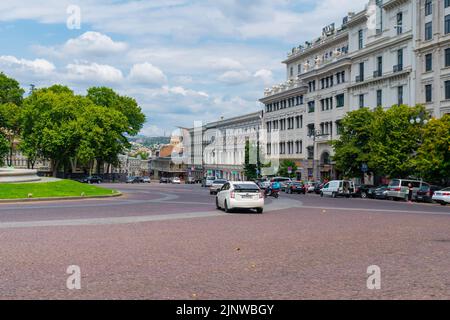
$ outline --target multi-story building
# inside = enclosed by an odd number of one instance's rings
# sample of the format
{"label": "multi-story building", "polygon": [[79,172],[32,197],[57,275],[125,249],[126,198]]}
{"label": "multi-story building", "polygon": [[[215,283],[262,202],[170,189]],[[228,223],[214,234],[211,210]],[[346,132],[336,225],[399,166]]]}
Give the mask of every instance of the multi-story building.
{"label": "multi-story building", "polygon": [[268,132],[279,131],[279,141],[267,143],[267,151],[270,157],[296,161],[299,168],[298,177],[304,179],[317,179],[334,178],[340,174],[333,169],[331,141],[339,138],[340,122],[347,112],[364,107],[374,108],[380,106],[387,108],[399,104],[424,104],[432,115],[438,117],[450,112],[450,0],[370,0],[365,9],[357,14],[351,13],[343,19],[342,25],[337,29],[334,23],[323,29],[322,36],[293,49],[283,62],[287,67],[287,81],[266,90],[261,101],[265,107],[264,126]]}
{"label": "multi-story building", "polygon": [[417,81],[417,88],[415,98],[417,102],[423,104],[436,116],[442,116],[447,113],[450,113],[450,0],[418,0],[413,2],[415,3],[415,10],[418,15],[414,25],[416,30],[415,45],[415,52],[417,59],[416,71]]}
{"label": "multi-story building", "polygon": [[[246,179],[245,172],[245,147],[247,142],[255,146],[258,140],[264,140],[260,136],[263,114],[261,111],[241,116],[228,119],[222,119],[218,121],[205,124],[200,124],[198,127],[185,130],[184,147],[187,165],[187,175],[193,176],[197,178],[207,175],[230,180],[237,181]],[[260,146],[261,152],[265,146]]]}

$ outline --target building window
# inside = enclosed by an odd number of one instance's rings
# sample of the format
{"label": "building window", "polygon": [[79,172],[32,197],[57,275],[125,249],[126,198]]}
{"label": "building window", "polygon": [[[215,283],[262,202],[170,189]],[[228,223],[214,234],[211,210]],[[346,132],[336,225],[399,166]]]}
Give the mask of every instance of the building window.
{"label": "building window", "polygon": [[425,3],[425,16],[431,15],[432,13],[432,0],[426,0]]}
{"label": "building window", "polygon": [[450,81],[445,81],[445,98],[446,100],[450,100]]}
{"label": "building window", "polygon": [[402,105],[403,103],[403,86],[399,86],[398,89],[398,105]]}
{"label": "building window", "polygon": [[425,24],[425,40],[427,41],[432,39],[432,22],[429,22]]}
{"label": "building window", "polygon": [[432,85],[426,85],[425,88],[425,99],[427,103],[432,102]]}
{"label": "building window", "polygon": [[364,45],[363,36],[363,30],[359,30],[358,35],[358,47],[359,49],[363,49]]}
{"label": "building window", "polygon": [[344,107],[344,98],[345,98],[344,94],[340,94],[336,96],[336,107],[339,108]]}
{"label": "building window", "polygon": [[444,7],[445,5],[445,9],[446,8],[450,6],[450,0],[445,0]]}
{"label": "building window", "polygon": [[360,108],[364,108],[365,104],[364,94],[360,94],[359,97],[359,106]]}
{"label": "building window", "polygon": [[430,53],[431,54],[426,54],[425,57],[425,71],[427,72],[432,71],[432,54]]}
{"label": "building window", "polygon": [[403,30],[403,13],[401,12],[400,11],[397,15],[397,26],[396,24],[397,31],[397,35],[398,35],[402,34]]}
{"label": "building window", "polygon": [[381,90],[377,90],[377,106],[382,106],[383,102],[382,101],[382,90],[380,89]]}
{"label": "building window", "polygon": [[403,49],[401,49],[397,51],[397,55],[398,69],[399,71],[403,70]]}
{"label": "building window", "polygon": [[446,15],[445,18],[445,34],[449,34],[450,32],[450,15]]}
{"label": "building window", "polygon": [[308,113],[314,113],[315,111],[315,103],[314,101],[310,101],[309,103],[308,101]]}
{"label": "building window", "polygon": [[359,64],[359,80],[360,82],[364,81],[364,62],[360,63]]}
{"label": "building window", "polygon": [[445,67],[450,67],[450,48],[446,48],[448,49],[445,49]]}

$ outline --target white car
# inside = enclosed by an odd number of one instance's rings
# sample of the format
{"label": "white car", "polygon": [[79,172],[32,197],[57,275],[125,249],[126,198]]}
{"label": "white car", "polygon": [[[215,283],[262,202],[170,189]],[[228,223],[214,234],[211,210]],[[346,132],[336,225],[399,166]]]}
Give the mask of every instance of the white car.
{"label": "white car", "polygon": [[174,177],[173,179],[172,177],[171,183],[174,184],[181,184],[181,182],[180,178],[176,177]]}
{"label": "white car", "polygon": [[450,204],[450,188],[445,188],[445,189],[438,191],[435,192],[432,198],[432,200],[439,203],[444,206],[448,204]]}
{"label": "white car", "polygon": [[325,184],[321,191],[321,197],[328,196],[335,198],[339,196],[343,196],[349,198],[354,194],[355,190],[355,186],[353,181],[343,180],[338,180],[334,181],[330,181],[329,183]]}
{"label": "white car", "polygon": [[263,193],[260,189],[255,183],[251,182],[228,182],[220,189],[216,197],[216,205],[217,209],[224,209],[228,213],[234,209],[255,209],[259,214],[263,213],[264,204],[265,202]]}

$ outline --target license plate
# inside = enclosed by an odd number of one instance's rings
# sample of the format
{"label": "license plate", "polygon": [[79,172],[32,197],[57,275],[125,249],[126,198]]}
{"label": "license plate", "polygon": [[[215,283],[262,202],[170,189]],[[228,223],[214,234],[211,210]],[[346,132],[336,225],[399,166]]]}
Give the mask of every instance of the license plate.
{"label": "license plate", "polygon": [[245,199],[249,199],[254,197],[251,195],[242,195],[241,197]]}

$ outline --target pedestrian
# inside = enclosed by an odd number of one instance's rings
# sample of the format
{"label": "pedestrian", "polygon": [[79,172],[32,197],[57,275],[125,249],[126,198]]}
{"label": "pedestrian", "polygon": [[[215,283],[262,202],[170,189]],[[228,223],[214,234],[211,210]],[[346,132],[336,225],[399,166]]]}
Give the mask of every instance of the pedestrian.
{"label": "pedestrian", "polygon": [[411,203],[412,203],[413,191],[413,187],[411,183],[409,183],[408,186],[408,202]]}

